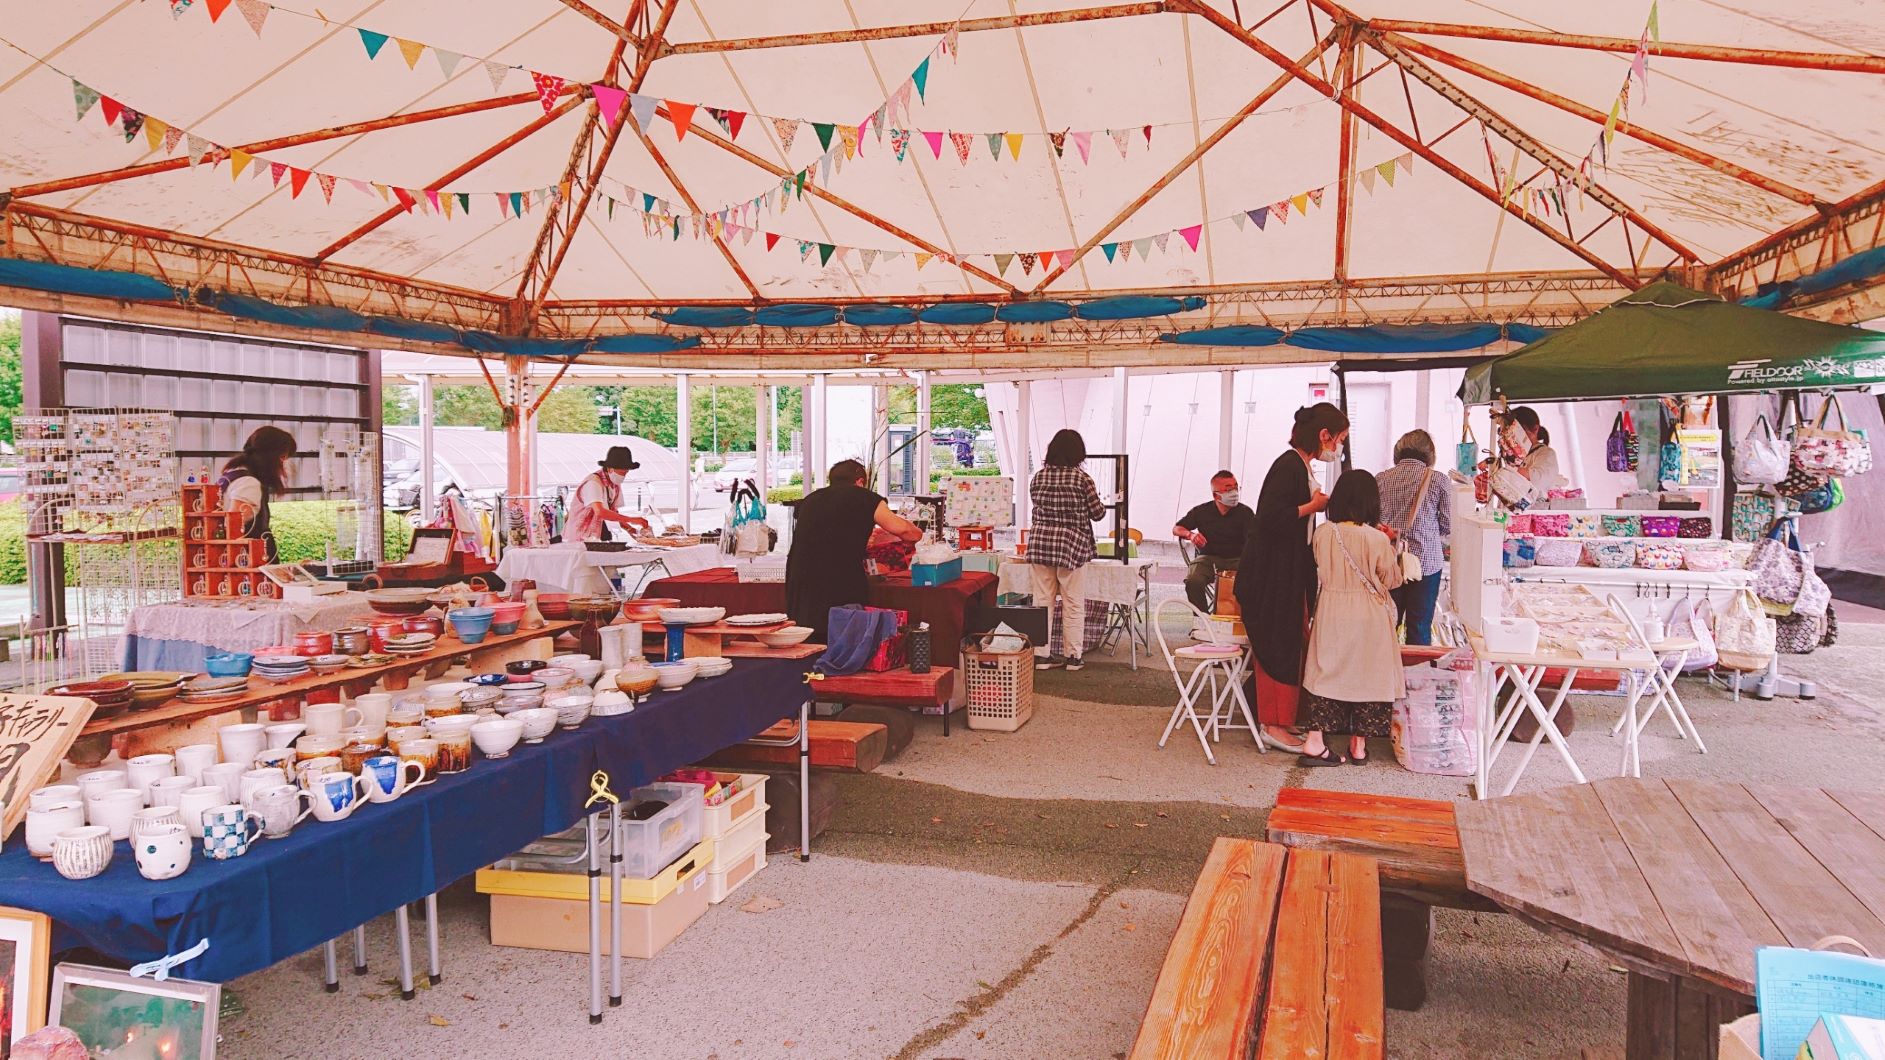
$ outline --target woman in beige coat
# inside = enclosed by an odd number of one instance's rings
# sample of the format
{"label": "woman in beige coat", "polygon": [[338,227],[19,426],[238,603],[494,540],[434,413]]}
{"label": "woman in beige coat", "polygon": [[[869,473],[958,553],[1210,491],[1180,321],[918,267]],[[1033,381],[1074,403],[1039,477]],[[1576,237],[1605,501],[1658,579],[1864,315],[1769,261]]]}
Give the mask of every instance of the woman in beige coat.
{"label": "woman in beige coat", "polygon": [[[1328,499],[1327,521],[1315,531],[1312,542],[1320,588],[1304,665],[1305,725],[1310,729],[1299,765],[1324,766],[1367,762],[1366,737],[1389,737],[1392,703],[1406,695],[1396,633],[1397,619],[1390,592],[1402,584],[1401,568],[1390,536],[1379,527],[1381,520],[1380,494],[1374,477],[1366,471],[1352,470],[1341,475]],[[1325,745],[1324,733],[1349,735],[1349,756],[1344,756]]]}

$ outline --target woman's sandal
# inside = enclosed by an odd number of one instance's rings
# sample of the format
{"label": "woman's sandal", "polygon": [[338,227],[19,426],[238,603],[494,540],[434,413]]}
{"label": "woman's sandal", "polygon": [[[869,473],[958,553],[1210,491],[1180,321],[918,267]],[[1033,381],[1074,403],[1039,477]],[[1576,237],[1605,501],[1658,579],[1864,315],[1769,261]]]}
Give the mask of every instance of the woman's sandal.
{"label": "woman's sandal", "polygon": [[1323,767],[1340,766],[1346,764],[1348,758],[1336,752],[1331,748],[1326,747],[1320,755],[1300,755],[1297,760],[1298,765],[1304,767]]}

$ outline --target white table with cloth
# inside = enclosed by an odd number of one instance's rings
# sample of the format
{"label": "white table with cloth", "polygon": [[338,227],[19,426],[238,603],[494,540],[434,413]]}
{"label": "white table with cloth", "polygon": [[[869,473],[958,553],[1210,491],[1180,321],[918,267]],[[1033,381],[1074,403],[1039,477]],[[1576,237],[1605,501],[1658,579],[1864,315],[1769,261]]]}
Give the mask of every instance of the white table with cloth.
{"label": "white table with cloth", "polygon": [[[1110,646],[1120,634],[1128,640],[1135,669],[1137,652],[1142,646],[1149,651],[1151,570],[1157,565],[1154,560],[1134,558],[1124,562],[1098,558],[1086,565],[1084,586],[1087,604],[1083,637],[1083,650],[1094,651]],[[1035,588],[1032,567],[1024,557],[1003,552],[998,573],[997,598],[1010,594],[1033,595]],[[1059,629],[1058,606],[1050,617],[1050,629]]]}
{"label": "white table with cloth", "polygon": [[537,548],[515,547],[505,549],[495,573],[509,585],[525,579],[535,582],[538,589],[545,592],[564,592],[582,595],[609,595],[613,590],[609,572],[632,566],[648,568],[662,567],[670,575],[684,574],[722,564],[723,558],[716,545],[706,544],[677,547],[632,546],[622,551],[606,552],[589,550],[579,543],[572,542]]}
{"label": "white table with cloth", "polygon": [[261,648],[291,644],[296,633],[362,624],[374,614],[363,593],[352,591],[327,595],[306,603],[275,600],[183,601],[139,607],[131,611],[124,634],[123,659],[126,670],[202,672],[206,656],[222,651],[250,652]]}

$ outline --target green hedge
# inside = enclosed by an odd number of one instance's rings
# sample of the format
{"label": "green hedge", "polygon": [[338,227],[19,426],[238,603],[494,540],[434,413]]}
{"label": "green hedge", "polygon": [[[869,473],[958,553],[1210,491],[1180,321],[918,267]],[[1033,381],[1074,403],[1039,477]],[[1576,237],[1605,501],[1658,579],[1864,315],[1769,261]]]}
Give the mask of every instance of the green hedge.
{"label": "green hedge", "polygon": [[[794,484],[768,489],[767,504],[777,504],[803,499],[803,485]],[[971,469],[957,469],[946,473],[961,477],[996,477],[1002,474],[1000,469],[992,467],[979,467]],[[937,489],[942,472],[932,472],[930,486],[932,493]]]}
{"label": "green hedge", "polygon": [[[326,542],[331,539],[335,525],[335,503],[303,501],[278,503],[272,506],[272,525],[282,562],[298,562],[324,559]],[[11,585],[24,584],[27,580],[24,514],[16,504],[0,504],[0,584]],[[403,558],[410,544],[410,526],[403,514],[386,510],[384,517],[384,555],[389,561]],[[65,559],[68,584],[78,585],[77,549],[66,549]]]}

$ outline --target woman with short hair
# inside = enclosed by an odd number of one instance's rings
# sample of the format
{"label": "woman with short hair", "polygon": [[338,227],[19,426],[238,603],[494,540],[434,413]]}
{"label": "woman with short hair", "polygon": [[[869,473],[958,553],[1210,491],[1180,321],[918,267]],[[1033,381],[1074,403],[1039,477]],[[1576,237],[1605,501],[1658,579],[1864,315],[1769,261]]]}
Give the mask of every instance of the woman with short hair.
{"label": "woman with short hair", "polygon": [[1061,429],[1049,443],[1041,470],[1035,473],[1029,487],[1033,513],[1025,555],[1034,575],[1035,605],[1051,609],[1057,596],[1061,599],[1060,624],[1062,651],[1052,651],[1052,629],[1048,657],[1036,664],[1038,669],[1062,667],[1072,670],[1082,669],[1085,624],[1084,569],[1097,553],[1091,524],[1106,514],[1092,479],[1080,466],[1088,456],[1082,435],[1072,429]]}
{"label": "woman with short hair", "polygon": [[1395,465],[1377,476],[1383,519],[1394,528],[1420,563],[1421,577],[1393,590],[1393,598],[1405,625],[1405,642],[1411,645],[1432,644],[1432,627],[1445,557],[1444,541],[1450,534],[1450,499],[1447,476],[1435,470],[1436,446],[1428,432],[1416,429],[1402,436],[1394,445]]}
{"label": "woman with short hair", "polygon": [[[1315,767],[1367,762],[1366,738],[1389,736],[1393,702],[1405,696],[1403,670],[1395,635],[1396,615],[1389,593],[1402,583],[1401,568],[1389,535],[1380,528],[1381,498],[1374,476],[1358,468],[1342,474],[1328,498],[1326,522],[1315,530],[1313,549],[1320,587],[1304,665],[1303,679],[1305,724],[1309,729],[1298,765]],[[1345,756],[1326,745],[1325,735],[1349,735],[1349,753]]]}

